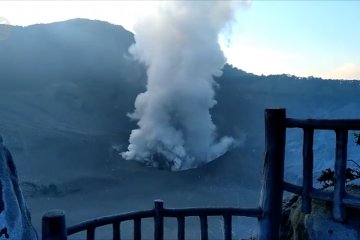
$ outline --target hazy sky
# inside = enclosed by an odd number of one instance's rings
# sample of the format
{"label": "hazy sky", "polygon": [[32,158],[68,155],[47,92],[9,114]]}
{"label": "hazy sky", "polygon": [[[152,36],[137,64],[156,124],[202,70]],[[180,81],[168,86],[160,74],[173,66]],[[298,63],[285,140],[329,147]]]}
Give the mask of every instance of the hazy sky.
{"label": "hazy sky", "polygon": [[[279,1],[259,0],[247,2],[237,13],[236,21],[233,25],[220,40],[223,49],[230,63],[241,69],[258,74],[269,74],[284,73],[302,76],[318,76],[329,78],[360,79],[360,15],[360,1],[326,1],[322,0],[314,1]],[[36,23],[46,23],[78,17],[104,20],[115,24],[122,25],[127,29],[131,30],[136,19],[155,10],[157,2],[143,1],[122,1],[0,1],[0,17],[6,18],[12,25],[28,25]]]}

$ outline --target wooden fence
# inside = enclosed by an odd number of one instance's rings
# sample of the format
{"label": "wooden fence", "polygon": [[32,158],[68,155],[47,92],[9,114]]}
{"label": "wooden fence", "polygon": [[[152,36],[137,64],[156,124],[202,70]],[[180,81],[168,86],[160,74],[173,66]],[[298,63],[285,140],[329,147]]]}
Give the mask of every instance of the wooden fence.
{"label": "wooden fence", "polygon": [[[208,240],[208,217],[215,216],[223,217],[224,225],[224,240],[232,240],[232,216],[238,216],[253,217],[258,218],[259,226],[258,240],[274,240],[279,239],[279,233],[282,214],[282,207],[283,191],[291,192],[302,196],[302,209],[304,213],[311,213],[311,199],[319,199],[333,202],[333,216],[335,220],[341,221],[345,220],[345,205],[360,207],[360,199],[347,194],[345,190],[345,176],[347,157],[347,148],[348,130],[360,130],[360,120],[303,120],[286,118],[286,109],[266,109],[265,114],[265,154],[261,194],[258,208],[247,209],[235,208],[198,208],[170,209],[164,208],[162,201],[157,200],[153,209],[110,216],[93,219],[67,228],[65,222],[65,214],[60,211],[50,212],[44,215],[43,219],[42,234],[42,240],[66,240],[68,236],[79,232],[86,231],[86,240],[94,240],[97,226],[112,225],[113,231],[113,240],[121,240],[121,223],[125,221],[133,221],[134,240],[140,240],[142,235],[141,228],[142,219],[153,218],[154,222],[154,240],[164,240],[164,218],[176,218],[178,225],[178,239],[185,240],[185,218],[191,216],[200,217],[200,235],[202,240]],[[313,148],[314,134],[315,130],[332,130],[336,132],[335,184],[333,192],[326,192],[313,188]],[[286,134],[286,128],[300,128],[304,130],[303,147],[303,183],[301,187],[284,181],[284,165]]]}
{"label": "wooden fence", "polygon": [[[228,240],[232,239],[232,216],[261,217],[262,211],[258,208],[251,209],[229,208],[198,208],[170,209],[164,208],[162,200],[156,200],[154,208],[152,210],[133,212],[118,215],[103,217],[86,221],[74,226],[70,227],[65,230],[65,214],[62,212],[56,211],[52,214],[51,212],[44,216],[43,221],[43,239],[54,239],[55,236],[62,240],[68,236],[79,232],[86,231],[86,240],[95,240],[95,228],[107,225],[112,225],[113,231],[113,240],[121,240],[121,223],[125,221],[133,221],[133,236],[134,240],[140,240],[142,236],[141,227],[142,220],[148,218],[153,218],[154,222],[154,239],[159,240],[164,239],[164,218],[177,218],[178,233],[177,235],[179,240],[185,240],[185,221],[186,217],[199,217],[200,221],[201,236],[201,240],[208,240],[208,217],[215,216],[222,216],[224,224],[224,239]],[[147,232],[146,239],[149,239],[149,235]],[[54,227],[56,223],[59,227]]]}
{"label": "wooden fence", "polygon": [[[316,120],[314,119],[302,120],[286,118],[286,128],[302,128],[304,133],[303,146],[303,183],[301,187],[287,182],[283,182],[284,190],[286,191],[298,194],[302,196],[302,211],[305,213],[311,213],[311,199],[318,199],[333,202],[332,214],[334,219],[341,222],[345,220],[345,207],[348,206],[360,207],[360,198],[352,196],[345,191],[347,159],[348,130],[360,130],[360,120],[341,119],[339,120]],[[313,151],[314,131],[316,130],[330,130],[335,132],[336,134],[335,165],[335,183],[333,192],[313,188]]]}

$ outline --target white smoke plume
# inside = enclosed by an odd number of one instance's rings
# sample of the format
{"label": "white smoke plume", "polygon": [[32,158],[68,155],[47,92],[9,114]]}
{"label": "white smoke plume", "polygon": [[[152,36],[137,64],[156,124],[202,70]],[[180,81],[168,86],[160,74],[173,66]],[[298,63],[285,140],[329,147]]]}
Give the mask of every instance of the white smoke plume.
{"label": "white smoke plume", "polygon": [[213,76],[220,76],[226,60],[218,42],[219,33],[231,22],[239,2],[227,1],[165,1],[159,8],[157,13],[142,19],[134,27],[136,43],[129,50],[135,58],[147,66],[147,90],[137,96],[134,113],[129,114],[130,118],[136,120],[139,128],[132,131],[129,140],[128,151],[121,153],[124,159],[141,161],[156,167],[157,161],[154,156],[162,155],[172,170],[183,170],[196,167],[211,161],[227,152],[234,145],[234,139],[230,137],[217,138],[216,127],[213,122],[209,111],[216,103],[214,96],[214,81]]}

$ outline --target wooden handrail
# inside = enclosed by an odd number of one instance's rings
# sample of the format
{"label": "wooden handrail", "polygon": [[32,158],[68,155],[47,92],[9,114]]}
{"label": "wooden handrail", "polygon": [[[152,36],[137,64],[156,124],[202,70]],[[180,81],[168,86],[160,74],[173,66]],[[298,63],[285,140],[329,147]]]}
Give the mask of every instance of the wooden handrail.
{"label": "wooden handrail", "polygon": [[75,225],[67,228],[67,234],[70,235],[83,231],[87,230],[89,226],[90,227],[95,227],[95,228],[107,225],[112,224],[115,222],[121,222],[135,219],[140,218],[149,218],[154,216],[154,210],[150,210],[146,211],[142,211],[132,212],[127,213],[108,216],[101,217],[85,221]]}
{"label": "wooden handrail", "polygon": [[310,129],[327,130],[345,129],[348,130],[360,130],[360,119],[333,119],[329,120],[325,119],[302,119],[286,118],[286,127],[289,128],[301,128],[305,129],[306,128]]}
{"label": "wooden handrail", "polygon": [[[163,208],[163,201],[159,200],[154,200],[154,208],[150,210],[126,213],[102,217],[85,221],[73,226],[67,228],[67,236],[69,236],[84,231],[87,233],[87,240],[91,240],[95,239],[96,228],[108,225],[113,225],[113,239],[117,240],[121,239],[120,228],[121,223],[125,221],[134,221],[134,239],[141,239],[141,225],[142,219],[149,218],[154,218],[154,239],[159,240],[164,239],[164,218],[177,218],[178,222],[178,239],[185,239],[185,217],[199,217],[201,225],[200,224],[202,240],[206,240],[208,235],[207,222],[207,217],[221,216],[224,220],[224,239],[229,240],[231,239],[232,219],[233,216],[237,216],[261,218],[263,216],[263,212],[261,208],[183,208],[181,209]],[[44,234],[43,240],[49,240],[52,238],[46,238]]]}

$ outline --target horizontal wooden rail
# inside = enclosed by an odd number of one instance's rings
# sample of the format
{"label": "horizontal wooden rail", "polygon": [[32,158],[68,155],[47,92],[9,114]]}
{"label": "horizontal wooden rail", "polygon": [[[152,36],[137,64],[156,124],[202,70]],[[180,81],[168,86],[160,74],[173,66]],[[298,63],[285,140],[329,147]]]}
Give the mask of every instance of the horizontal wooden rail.
{"label": "horizontal wooden rail", "polygon": [[289,128],[306,128],[310,129],[327,130],[345,129],[350,130],[360,130],[360,120],[358,119],[338,119],[330,120],[320,119],[322,120],[316,119],[304,119],[306,120],[300,119],[286,118],[286,127]]}
{"label": "horizontal wooden rail", "polygon": [[215,216],[230,215],[234,216],[253,217],[261,217],[263,211],[259,208],[246,209],[238,208],[185,208],[183,209],[164,209],[163,214],[164,217],[176,217],[180,216],[184,217],[199,216],[203,215],[210,216]]}
{"label": "horizontal wooden rail", "polygon": [[112,224],[115,222],[119,223],[120,222],[132,220],[140,218],[150,218],[154,216],[154,210],[147,210],[149,211],[145,211],[131,212],[122,214],[107,216],[97,218],[82,222],[73,226],[67,228],[67,234],[70,235],[83,231],[87,230],[90,226],[95,228],[107,225]]}
{"label": "horizontal wooden rail", "polygon": [[[333,192],[328,191],[324,191],[317,189],[311,189],[308,194],[312,199],[317,199],[327,201],[332,201],[334,196]],[[294,193],[301,196],[301,195],[303,191],[303,187],[286,182],[283,183],[284,191]]]}
{"label": "horizontal wooden rail", "polygon": [[354,196],[350,194],[346,193],[342,200],[342,201],[345,205],[355,207],[359,207],[360,209],[360,198],[358,196]]}
{"label": "horizontal wooden rail", "polygon": [[134,239],[141,239],[141,220],[147,218],[154,218],[154,231],[155,229],[154,240],[163,239],[164,224],[163,221],[164,218],[177,218],[178,222],[178,239],[185,239],[185,217],[199,217],[200,221],[201,239],[204,240],[208,239],[208,217],[217,216],[223,217],[224,223],[224,239],[231,240],[232,218],[234,216],[261,218],[263,215],[263,211],[259,208],[250,208],[246,209],[240,208],[194,208],[172,209],[163,208],[163,202],[158,200],[155,203],[155,208],[151,210],[127,213],[102,217],[85,221],[73,226],[67,228],[67,236],[72,235],[86,230],[87,238],[91,240],[95,239],[95,232],[96,228],[108,225],[113,225],[113,239],[120,240],[120,224],[125,221],[134,221]]}
{"label": "horizontal wooden rail", "polygon": [[[333,192],[329,191],[316,189],[313,189],[309,192],[309,196],[313,199],[324,200],[322,201],[332,202],[334,197],[334,196]],[[360,207],[360,199],[358,196],[354,196],[350,194],[346,193],[343,198],[342,201],[345,205],[355,207]],[[284,182],[284,190],[288,192],[294,193],[300,196],[303,191],[303,187],[289,183],[288,182]]]}

